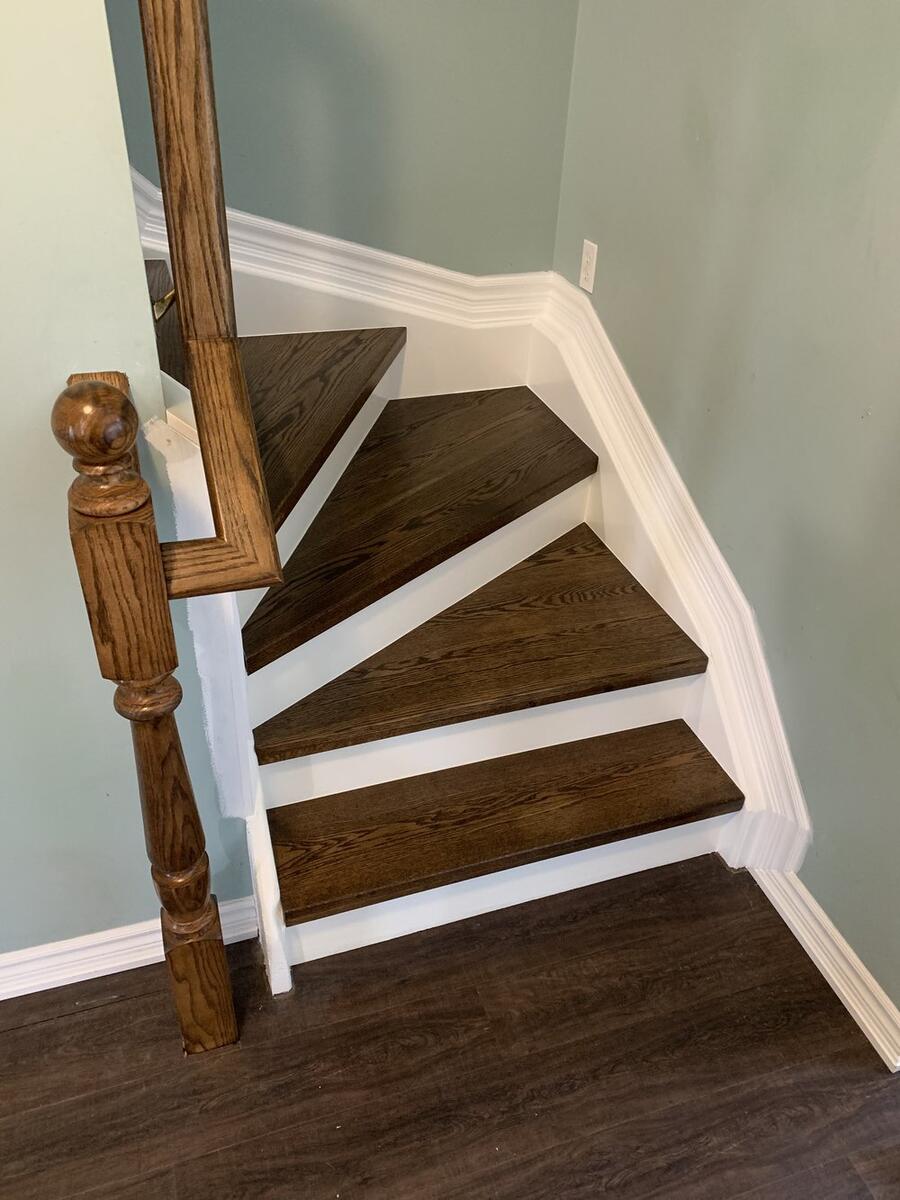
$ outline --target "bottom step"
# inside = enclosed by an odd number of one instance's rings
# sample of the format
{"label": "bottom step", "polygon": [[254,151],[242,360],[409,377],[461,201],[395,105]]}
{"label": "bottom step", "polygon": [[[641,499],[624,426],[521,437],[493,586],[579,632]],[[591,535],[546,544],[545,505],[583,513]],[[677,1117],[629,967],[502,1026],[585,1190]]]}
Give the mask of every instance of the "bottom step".
{"label": "bottom step", "polygon": [[286,924],[295,924],[598,845],[739,810],[744,800],[740,792],[683,721],[675,721],[476,763],[273,809],[268,816]]}

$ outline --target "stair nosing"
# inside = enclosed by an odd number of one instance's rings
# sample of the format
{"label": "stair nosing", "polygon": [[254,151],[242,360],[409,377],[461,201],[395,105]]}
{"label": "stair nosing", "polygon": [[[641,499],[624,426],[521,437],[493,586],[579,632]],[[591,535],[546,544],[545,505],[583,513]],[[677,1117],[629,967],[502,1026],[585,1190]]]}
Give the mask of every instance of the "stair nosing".
{"label": "stair nosing", "polygon": [[[506,703],[501,707],[488,708],[484,705],[479,711],[453,717],[441,713],[433,720],[389,732],[380,733],[374,738],[352,735],[337,746],[328,743],[328,739],[292,741],[290,749],[278,750],[257,741],[254,730],[254,744],[259,763],[263,766],[307,758],[320,753],[335,753],[361,745],[372,745],[398,737],[440,729],[449,729],[475,721],[495,718],[587,698],[679,679],[696,678],[705,673],[708,667],[708,656],[698,648],[698,658],[695,664],[677,664],[622,681],[601,680],[584,687],[532,701]],[[264,728],[265,722],[257,728]]]}
{"label": "stair nosing", "polygon": [[[692,802],[677,793],[685,791],[685,780],[676,783],[676,793],[661,797],[657,810],[617,817],[618,823],[589,831],[583,828],[577,836],[528,844],[527,838],[515,848],[505,847],[500,835],[497,854],[430,868],[427,861],[415,870],[420,846],[412,850],[409,875],[400,874],[339,894],[320,893],[319,900],[291,899],[291,887],[284,885],[284,869],[278,864],[285,923],[292,926],[441,887],[632,838],[733,813],[743,806],[743,794],[681,719],[563,743],[568,751],[577,753],[579,746],[595,749],[624,738],[636,739],[630,750],[644,752],[646,742],[647,764],[651,763],[654,737],[675,760],[690,750],[691,760],[683,762],[683,771],[702,766],[700,781],[705,790],[700,800]],[[519,761],[512,771],[519,789],[523,762],[530,762],[536,773],[536,791],[553,785],[553,757],[563,746],[554,745],[415,776],[427,789],[428,781],[442,778],[446,785],[455,774],[460,796],[470,793],[480,798],[479,781],[489,777],[504,757]],[[309,803],[326,810],[329,802],[345,806],[358,793],[361,804],[372,794],[390,796],[390,789],[399,790],[398,805],[412,780],[400,779],[297,803],[268,812],[269,826],[285,808],[301,810]],[[605,777],[601,768],[596,801],[601,806],[605,797],[614,807],[619,786],[616,768]],[[457,830],[447,826],[437,835],[446,848],[465,849],[465,826]],[[387,832],[401,817],[402,807],[394,812],[389,808],[381,820]],[[521,796],[511,818],[513,822],[529,818],[528,801],[522,806]],[[347,836],[346,812],[339,817],[334,836]],[[475,822],[473,853],[485,830]],[[454,794],[441,791],[438,784],[437,799],[424,801],[426,806]],[[366,813],[361,809],[359,830],[367,830]],[[502,795],[491,782],[486,794]],[[279,842],[272,835],[277,863]],[[640,770],[641,758],[639,752],[634,769]],[[473,811],[478,815],[480,799],[476,799]],[[468,772],[464,781],[458,772]],[[587,796],[580,803],[592,803]]]}

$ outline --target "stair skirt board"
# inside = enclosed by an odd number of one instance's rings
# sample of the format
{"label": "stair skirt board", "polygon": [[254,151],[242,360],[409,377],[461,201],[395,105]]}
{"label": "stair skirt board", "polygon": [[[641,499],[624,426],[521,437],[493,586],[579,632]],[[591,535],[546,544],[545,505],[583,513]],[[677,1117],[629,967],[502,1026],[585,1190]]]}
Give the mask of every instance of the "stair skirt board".
{"label": "stair skirt board", "polygon": [[284,949],[287,962],[294,965],[337,954],[533,900],[714,852],[730,823],[740,815],[724,815],[521,866],[293,926],[284,930]]}
{"label": "stair skirt board", "polygon": [[255,727],[405,635],[583,522],[594,477],[577,483],[342,622],[253,673],[248,680],[251,723]]}
{"label": "stair skirt board", "polygon": [[300,801],[569,742],[682,718],[697,733],[707,680],[705,675],[683,677],[459,723],[260,766],[266,806],[268,810]]}

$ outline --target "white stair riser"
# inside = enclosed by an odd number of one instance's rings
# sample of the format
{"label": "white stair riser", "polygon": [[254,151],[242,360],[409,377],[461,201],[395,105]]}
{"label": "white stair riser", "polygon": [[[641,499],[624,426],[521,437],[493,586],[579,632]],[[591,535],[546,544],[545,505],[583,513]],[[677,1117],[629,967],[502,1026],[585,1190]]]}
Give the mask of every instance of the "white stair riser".
{"label": "white stair riser", "polygon": [[248,677],[251,720],[254,727],[334,679],[484,585],[583,522],[593,479],[587,478],[407,584]]}
{"label": "white stair riser", "polygon": [[294,965],[333,955],[565,891],[715,852],[733,817],[726,815],[629,839],[460,882],[286,928],[284,944],[288,961]]}
{"label": "white stair riser", "polygon": [[260,767],[266,808],[273,807],[471,763],[680,718],[695,727],[702,707],[705,676],[697,676],[617,691],[428,730]]}

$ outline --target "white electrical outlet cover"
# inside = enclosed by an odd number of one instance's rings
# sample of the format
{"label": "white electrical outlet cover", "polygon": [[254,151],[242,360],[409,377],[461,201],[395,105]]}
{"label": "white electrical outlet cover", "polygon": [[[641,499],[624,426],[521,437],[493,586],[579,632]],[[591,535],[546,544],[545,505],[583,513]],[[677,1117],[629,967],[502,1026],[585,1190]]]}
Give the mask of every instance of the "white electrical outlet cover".
{"label": "white electrical outlet cover", "polygon": [[584,240],[579,285],[583,289],[590,293],[593,292],[594,287],[598,250],[597,244],[588,240]]}

